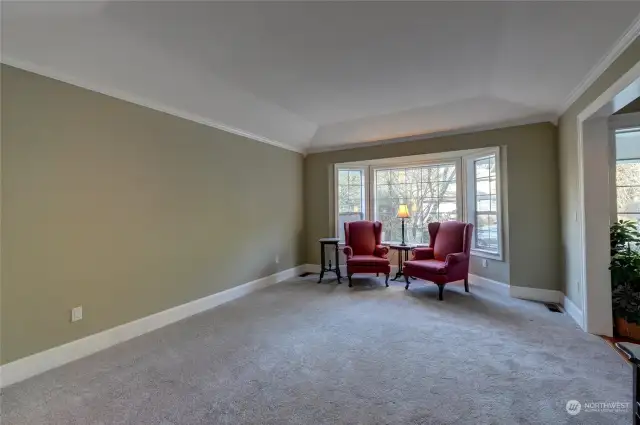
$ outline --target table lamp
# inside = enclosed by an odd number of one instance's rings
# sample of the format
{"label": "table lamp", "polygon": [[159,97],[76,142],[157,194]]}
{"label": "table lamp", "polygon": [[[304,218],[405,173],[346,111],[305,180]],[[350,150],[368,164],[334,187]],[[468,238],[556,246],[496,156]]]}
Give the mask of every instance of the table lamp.
{"label": "table lamp", "polygon": [[410,216],[407,204],[400,204],[398,210],[397,214],[397,218],[401,218],[402,222],[402,240],[401,244],[402,246],[406,246],[405,239],[405,227],[404,220],[408,218],[410,218]]}

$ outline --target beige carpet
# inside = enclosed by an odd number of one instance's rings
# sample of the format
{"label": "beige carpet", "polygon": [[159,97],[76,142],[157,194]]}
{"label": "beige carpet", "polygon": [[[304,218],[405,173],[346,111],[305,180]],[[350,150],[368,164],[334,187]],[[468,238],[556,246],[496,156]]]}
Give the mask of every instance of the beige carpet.
{"label": "beige carpet", "polygon": [[631,401],[631,368],[599,338],[581,332],[568,316],[550,312],[540,304],[513,299],[488,288],[473,286],[467,295],[460,286],[447,286],[444,302],[437,301],[437,286],[416,283],[406,292],[400,281],[385,290],[382,279],[354,279],[355,288],[315,283],[316,275],[276,285],[218,308],[5,389],[2,401],[2,425],[59,424],[434,424],[631,424],[631,413],[582,412],[571,417],[564,408],[570,398],[582,402]]}

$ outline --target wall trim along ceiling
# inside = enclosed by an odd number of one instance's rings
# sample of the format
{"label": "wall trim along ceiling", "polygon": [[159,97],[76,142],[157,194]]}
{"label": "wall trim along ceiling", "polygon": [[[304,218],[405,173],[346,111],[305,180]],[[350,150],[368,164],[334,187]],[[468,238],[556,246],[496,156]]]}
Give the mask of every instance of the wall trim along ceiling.
{"label": "wall trim along ceiling", "polygon": [[0,59],[1,63],[116,98],[195,122],[224,131],[305,155],[306,154],[396,143],[414,140],[503,128],[516,125],[529,124],[549,121],[556,124],[559,118],[594,82],[640,34],[640,14],[628,29],[594,67],[589,72],[580,84],[574,88],[564,104],[563,109],[555,113],[543,114],[517,120],[490,123],[482,125],[424,134],[414,134],[396,138],[371,141],[364,141],[357,143],[345,143],[337,145],[301,148],[250,132],[174,107],[144,98],[129,92],[98,84],[94,84],[47,67],[40,66],[30,62],[16,59],[3,55]]}
{"label": "wall trim along ceiling", "polygon": [[627,30],[612,47],[609,51],[590,71],[584,79],[571,93],[565,102],[561,111],[559,111],[558,117],[564,114],[571,105],[601,76],[604,71],[608,69],[611,65],[627,48],[640,34],[640,15],[634,19],[632,24]]}

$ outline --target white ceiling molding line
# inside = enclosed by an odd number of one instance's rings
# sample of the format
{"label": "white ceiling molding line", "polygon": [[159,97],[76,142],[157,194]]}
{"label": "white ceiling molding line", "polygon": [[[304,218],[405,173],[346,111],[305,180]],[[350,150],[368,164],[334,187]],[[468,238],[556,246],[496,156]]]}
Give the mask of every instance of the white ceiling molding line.
{"label": "white ceiling molding line", "polygon": [[237,135],[260,142],[291,151],[302,154],[307,152],[303,149],[299,149],[286,144],[227,125],[198,115],[145,99],[130,93],[116,89],[101,87],[56,71],[47,67],[43,67],[26,61],[14,59],[6,56],[1,56],[0,62],[4,64],[79,87],[85,89],[161,112]]}
{"label": "white ceiling molding line", "polygon": [[578,100],[584,93],[611,65],[640,34],[640,15],[638,15],[627,30],[617,41],[612,47],[610,51],[592,68],[584,79],[577,87],[573,89],[569,96],[565,101],[562,108],[559,112],[560,116],[568,110],[574,102]]}
{"label": "white ceiling molding line", "polygon": [[557,126],[559,115],[553,114],[545,114],[537,115],[520,119],[482,125],[468,127],[454,130],[450,130],[424,134],[420,134],[389,139],[371,141],[367,142],[353,143],[315,148],[313,146],[307,149],[307,155],[311,154],[334,151],[354,149],[400,143],[437,138],[487,131],[524,125],[549,122]]}

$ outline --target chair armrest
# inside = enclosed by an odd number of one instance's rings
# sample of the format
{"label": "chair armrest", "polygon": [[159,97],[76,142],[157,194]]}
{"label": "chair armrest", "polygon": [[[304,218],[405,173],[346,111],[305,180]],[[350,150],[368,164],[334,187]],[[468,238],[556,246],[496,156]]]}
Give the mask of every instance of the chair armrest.
{"label": "chair armrest", "polygon": [[344,254],[346,255],[347,259],[350,259],[353,255],[353,249],[349,246],[345,246],[343,249]]}
{"label": "chair armrest", "polygon": [[467,254],[463,253],[454,253],[452,254],[448,254],[445,260],[445,267],[449,265],[453,265],[467,261],[468,261],[469,257]]}
{"label": "chair armrest", "polygon": [[423,260],[434,259],[434,253],[433,248],[425,247],[417,247],[412,250],[413,256],[413,260]]}
{"label": "chair armrest", "polygon": [[381,245],[377,245],[375,248],[374,253],[375,256],[383,258],[387,258],[387,255],[389,251],[389,248],[386,246]]}

